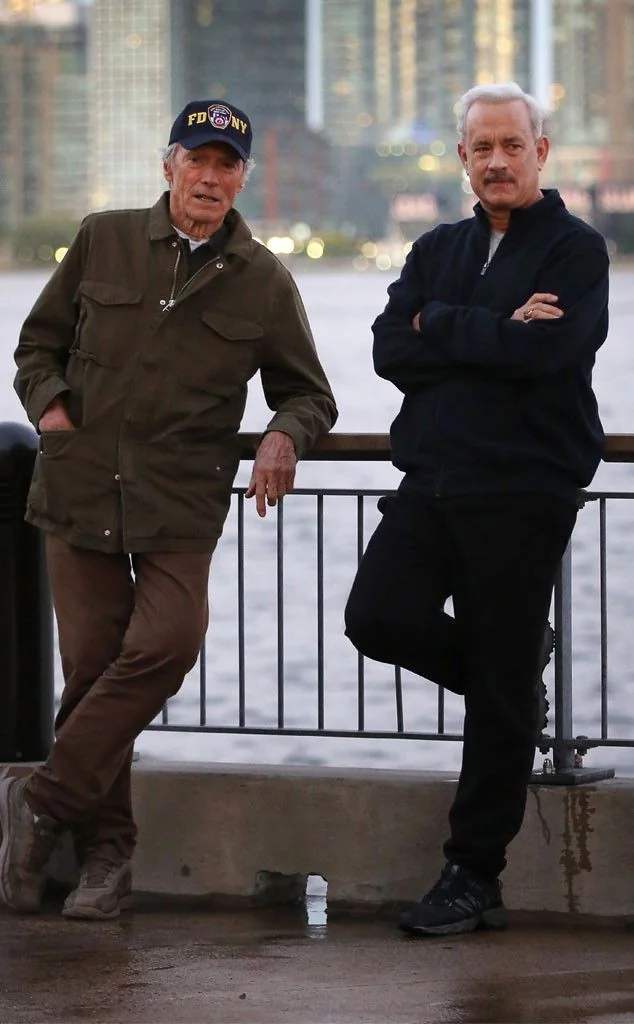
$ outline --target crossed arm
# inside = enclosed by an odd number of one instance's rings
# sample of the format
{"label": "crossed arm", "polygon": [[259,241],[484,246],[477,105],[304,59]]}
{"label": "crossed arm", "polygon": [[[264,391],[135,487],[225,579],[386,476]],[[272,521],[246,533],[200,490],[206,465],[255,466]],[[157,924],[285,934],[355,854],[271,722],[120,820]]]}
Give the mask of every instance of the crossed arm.
{"label": "crossed arm", "polygon": [[[374,363],[377,374],[389,380],[405,393],[442,379],[458,370],[468,370],[513,379],[528,378],[555,373],[575,363],[607,308],[608,284],[608,259],[606,250],[594,239],[577,244],[544,269],[537,282],[539,288],[517,309],[502,313],[479,306],[451,305],[421,296],[420,252],[411,251],[400,278],[390,288],[388,306],[374,323]],[[527,307],[535,310],[530,319],[524,318]]]}

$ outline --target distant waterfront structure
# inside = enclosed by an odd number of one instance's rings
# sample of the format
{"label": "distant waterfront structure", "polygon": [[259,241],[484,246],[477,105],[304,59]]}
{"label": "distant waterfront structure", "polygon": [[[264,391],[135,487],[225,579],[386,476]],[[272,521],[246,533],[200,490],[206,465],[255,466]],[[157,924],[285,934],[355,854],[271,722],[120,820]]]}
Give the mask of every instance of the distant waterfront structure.
{"label": "distant waterfront structure", "polygon": [[171,122],[169,83],[169,0],[135,0],[129,3],[118,0],[92,0],[89,50],[90,124],[90,206],[93,210],[146,206],[152,203],[164,186],[160,165],[160,148],[166,144]]}
{"label": "distant waterfront structure", "polygon": [[0,0],[0,135],[3,141],[0,150],[0,234],[26,219],[53,213],[79,218],[86,212],[88,197],[88,108],[86,59],[87,29],[84,10],[71,0],[49,4]]}

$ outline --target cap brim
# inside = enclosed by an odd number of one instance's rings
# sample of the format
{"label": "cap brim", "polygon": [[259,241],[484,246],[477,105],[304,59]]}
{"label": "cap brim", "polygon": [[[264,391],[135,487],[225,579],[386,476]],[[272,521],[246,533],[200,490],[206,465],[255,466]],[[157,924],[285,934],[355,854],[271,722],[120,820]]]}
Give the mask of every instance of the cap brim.
{"label": "cap brim", "polygon": [[236,151],[243,161],[249,160],[249,155],[247,151],[221,133],[215,132],[209,133],[202,133],[184,140],[177,140],[180,145],[186,149],[191,150],[212,142],[218,142],[226,144]]}

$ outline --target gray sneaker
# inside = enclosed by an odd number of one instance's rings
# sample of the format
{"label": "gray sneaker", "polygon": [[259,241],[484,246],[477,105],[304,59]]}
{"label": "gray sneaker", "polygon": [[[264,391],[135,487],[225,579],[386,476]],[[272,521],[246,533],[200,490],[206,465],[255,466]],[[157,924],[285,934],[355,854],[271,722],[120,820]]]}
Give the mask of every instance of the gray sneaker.
{"label": "gray sneaker", "polygon": [[27,804],[24,795],[25,779],[6,778],[0,780],[0,827],[2,831],[2,843],[0,847],[0,899],[15,911],[22,913],[36,913],[40,908],[45,878],[44,871],[63,826],[45,814],[36,815]]}
{"label": "gray sneaker", "polygon": [[69,895],[64,904],[62,913],[65,918],[91,920],[103,920],[118,917],[121,911],[129,909],[132,904],[130,862],[122,857],[114,847],[108,844],[90,853],[82,869],[78,887]]}

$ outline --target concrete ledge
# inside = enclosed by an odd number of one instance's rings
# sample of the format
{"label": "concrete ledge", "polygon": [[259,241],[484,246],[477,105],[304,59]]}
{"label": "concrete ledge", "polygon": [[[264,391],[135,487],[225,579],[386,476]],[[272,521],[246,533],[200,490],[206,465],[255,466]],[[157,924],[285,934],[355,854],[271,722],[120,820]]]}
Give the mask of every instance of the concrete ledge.
{"label": "concrete ledge", "polygon": [[[140,835],[134,865],[134,889],[142,900],[183,900],[210,903],[251,905],[302,901],[307,875],[321,875],[327,882],[328,912],[352,910],[374,912],[415,900],[434,882],[442,865],[442,845],[447,833],[447,815],[457,781],[454,773],[160,762],[144,759],[133,766],[133,800]],[[587,786],[564,787],[530,786],[524,826],[509,851],[509,865],[504,874],[505,900],[510,910],[627,923],[634,920],[634,779],[614,779]],[[52,862],[56,880],[71,883],[76,873],[67,842]],[[11,773],[22,774],[28,766],[9,766]]]}
{"label": "concrete ledge", "polygon": [[[330,912],[351,908],[373,910],[417,899],[436,878],[442,863],[442,845],[447,833],[447,815],[456,785],[455,774],[402,771],[164,763],[143,761],[134,766],[134,801],[140,839],[135,860],[135,889],[140,893],[254,903],[297,898],[297,887],[309,875],[321,875],[328,883],[327,901]],[[581,787],[531,786],[523,829],[509,850],[509,865],[504,874],[505,900],[512,910],[634,921],[634,780],[618,779]]]}

